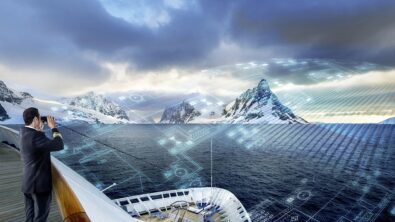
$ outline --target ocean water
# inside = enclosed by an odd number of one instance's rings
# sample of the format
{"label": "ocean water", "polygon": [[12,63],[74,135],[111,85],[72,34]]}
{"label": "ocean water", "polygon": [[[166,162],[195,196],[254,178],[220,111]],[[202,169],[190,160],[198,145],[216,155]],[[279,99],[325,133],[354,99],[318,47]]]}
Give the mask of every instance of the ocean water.
{"label": "ocean water", "polygon": [[298,125],[106,125],[86,125],[76,124],[60,127],[66,142],[66,149],[54,155],[78,172],[100,189],[104,189],[114,182],[118,184],[104,192],[112,199],[158,191],[189,187],[210,186],[212,181],[213,186],[224,188],[235,194],[250,213],[253,221],[360,221],[395,221],[395,125],[373,124],[320,124]]}

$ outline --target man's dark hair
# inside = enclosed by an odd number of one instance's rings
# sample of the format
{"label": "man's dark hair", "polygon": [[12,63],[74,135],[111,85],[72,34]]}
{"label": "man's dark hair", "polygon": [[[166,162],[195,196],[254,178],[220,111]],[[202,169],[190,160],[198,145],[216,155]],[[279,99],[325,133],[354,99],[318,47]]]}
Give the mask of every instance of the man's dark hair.
{"label": "man's dark hair", "polygon": [[26,109],[25,109],[23,113],[23,117],[25,124],[26,125],[30,125],[33,121],[34,117],[40,118],[39,117],[39,113],[37,108],[31,107]]}

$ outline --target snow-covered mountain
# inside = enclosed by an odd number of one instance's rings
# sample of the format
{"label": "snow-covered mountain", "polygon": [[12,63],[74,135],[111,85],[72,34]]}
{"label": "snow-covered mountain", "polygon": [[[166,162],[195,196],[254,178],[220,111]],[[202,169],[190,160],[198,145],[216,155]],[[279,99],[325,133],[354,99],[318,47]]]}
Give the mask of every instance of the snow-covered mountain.
{"label": "snow-covered mountain", "polygon": [[8,107],[13,106],[20,106],[21,103],[25,100],[31,100],[32,96],[29,93],[25,92],[18,92],[7,87],[5,83],[4,82],[0,80],[0,121],[10,121],[12,117],[12,113],[9,111],[13,111],[8,108]]}
{"label": "snow-covered mountain", "polygon": [[307,123],[305,120],[297,116],[287,107],[282,104],[277,97],[271,90],[266,80],[262,79],[257,86],[252,89],[249,89],[243,93],[237,98],[233,101],[227,105],[223,111],[223,122],[228,123],[300,123]]}
{"label": "snow-covered mountain", "polygon": [[[306,123],[306,121],[296,115],[287,107],[282,104],[274,93],[270,89],[267,81],[262,79],[257,86],[246,91],[233,101],[228,104],[210,95],[198,95],[186,99],[182,102],[174,106],[170,106],[163,111],[159,123],[266,123]],[[42,100],[35,98],[26,92],[18,92],[7,87],[4,82],[0,81],[0,122],[5,124],[10,123],[23,123],[22,113],[25,108],[32,107],[37,107],[42,115],[52,115],[56,117],[59,122],[76,120],[89,122],[110,124],[117,123],[154,123],[153,117],[137,109],[126,109],[107,97],[90,92],[86,94],[79,96],[67,98],[63,98],[57,101]]]}
{"label": "snow-covered mountain", "polygon": [[7,87],[5,83],[4,82],[0,80],[0,101],[7,102],[15,104],[19,104],[25,99],[31,99],[32,97],[29,93],[25,92],[18,92]]}
{"label": "snow-covered mountain", "polygon": [[2,121],[6,120],[10,118],[7,113],[6,111],[0,103],[0,121]]}
{"label": "snow-covered mountain", "polygon": [[192,105],[185,101],[183,101],[183,102],[177,105],[170,107],[166,108],[163,113],[161,118],[160,123],[173,123],[177,124],[188,123],[194,119],[196,117],[200,116],[201,114],[200,112],[195,109]]}
{"label": "snow-covered mountain", "polygon": [[215,98],[208,96],[204,98],[196,98],[185,100],[180,104],[164,109],[160,123],[240,123],[244,124],[279,123],[283,124],[302,123],[307,123],[305,120],[297,116],[287,107],[282,104],[277,97],[271,90],[266,80],[262,79],[257,86],[246,91],[233,101],[226,105],[221,101],[215,100]]}
{"label": "snow-covered mountain", "polygon": [[[35,107],[39,109],[41,115],[53,115],[61,124],[70,121],[83,121],[91,123],[104,123],[108,124],[121,123],[129,123],[128,119],[123,118],[122,112],[110,105],[107,106],[106,112],[101,112],[91,108],[87,107],[86,108],[75,105],[70,105],[61,101],[42,100],[35,98],[26,92],[19,92],[12,89],[8,88],[4,82],[0,80],[0,123],[7,124],[23,124],[23,119],[22,114],[24,110],[29,107]],[[111,112],[110,108],[115,108]]]}
{"label": "snow-covered mountain", "polygon": [[89,92],[84,95],[71,98],[63,98],[62,101],[71,106],[78,107],[91,110],[94,110],[101,113],[105,115],[111,116],[120,119],[129,120],[129,119],[125,111],[117,104],[107,99],[102,95],[95,94],[94,92]]}

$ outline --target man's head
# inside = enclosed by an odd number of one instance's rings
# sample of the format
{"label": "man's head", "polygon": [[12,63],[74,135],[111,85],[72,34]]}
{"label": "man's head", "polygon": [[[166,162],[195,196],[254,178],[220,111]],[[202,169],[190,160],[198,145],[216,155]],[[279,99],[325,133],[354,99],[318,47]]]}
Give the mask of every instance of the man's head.
{"label": "man's head", "polygon": [[42,124],[40,117],[40,115],[38,109],[33,107],[31,107],[26,109],[25,109],[23,113],[23,118],[26,126],[30,126],[36,129],[40,129]]}

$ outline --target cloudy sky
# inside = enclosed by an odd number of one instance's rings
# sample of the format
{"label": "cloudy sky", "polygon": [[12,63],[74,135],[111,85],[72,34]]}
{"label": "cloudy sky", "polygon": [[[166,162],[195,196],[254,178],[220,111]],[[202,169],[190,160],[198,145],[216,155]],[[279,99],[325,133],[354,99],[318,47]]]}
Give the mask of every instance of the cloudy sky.
{"label": "cloudy sky", "polygon": [[[330,84],[338,74],[342,77],[339,81],[361,81],[353,75],[369,75],[370,79],[379,76],[382,84],[393,82],[395,62],[395,2],[384,0],[350,0],[314,1],[308,0],[290,1],[227,1],[162,0],[153,1],[133,0],[69,0],[65,1],[43,0],[32,1],[24,0],[3,0],[0,4],[0,78],[13,88],[30,91],[34,95],[45,97],[74,95],[93,90],[100,92],[127,91],[153,91],[170,93],[207,93],[225,97],[231,97],[256,84],[255,80],[263,77],[267,78],[276,91],[298,90],[298,86],[325,90],[325,84]],[[318,65],[310,59],[320,59],[331,64],[324,66]],[[378,83],[373,87],[381,89],[386,88]]]}

